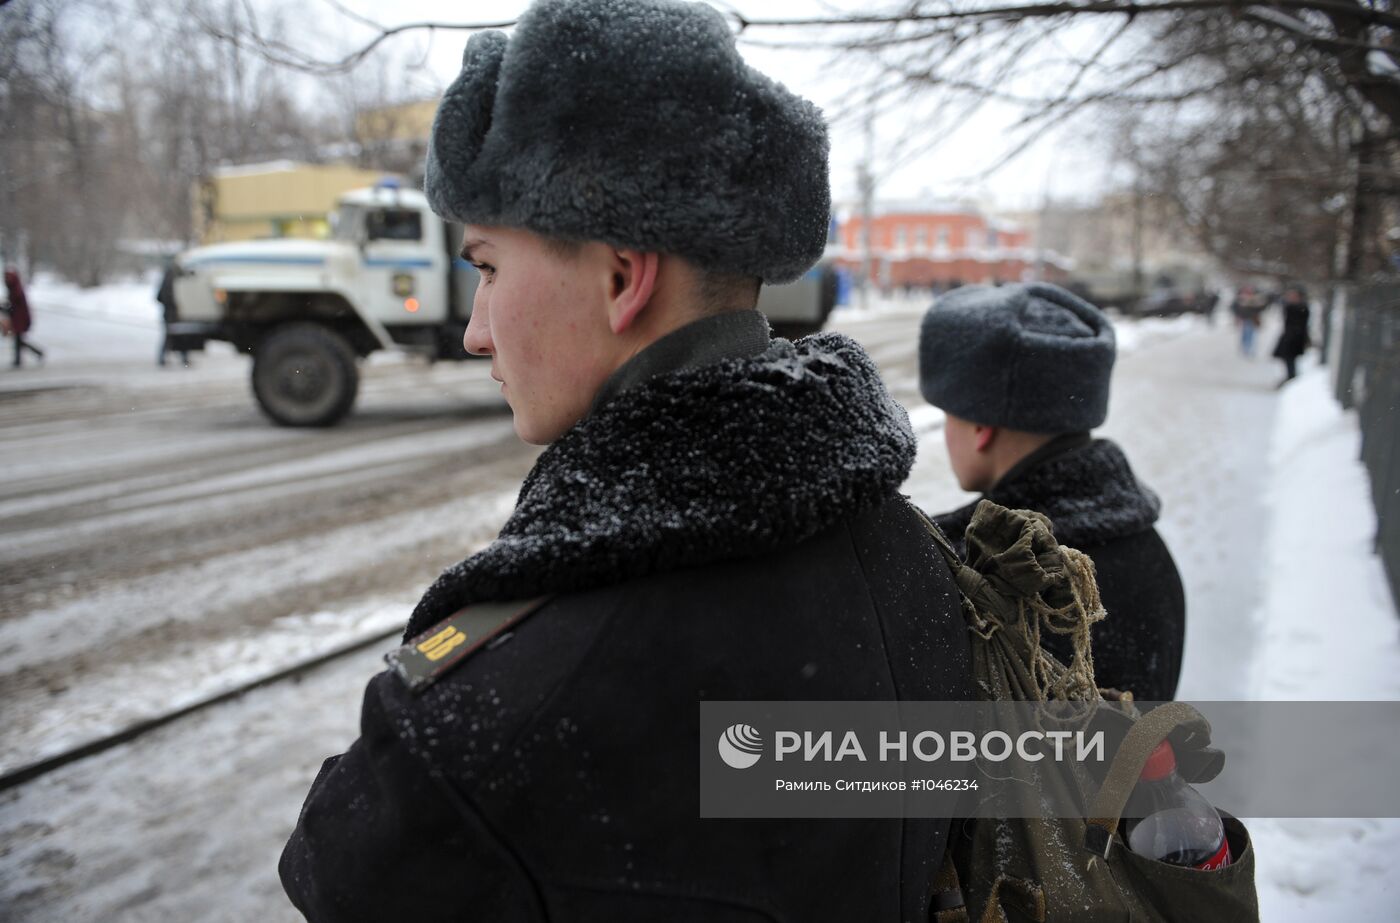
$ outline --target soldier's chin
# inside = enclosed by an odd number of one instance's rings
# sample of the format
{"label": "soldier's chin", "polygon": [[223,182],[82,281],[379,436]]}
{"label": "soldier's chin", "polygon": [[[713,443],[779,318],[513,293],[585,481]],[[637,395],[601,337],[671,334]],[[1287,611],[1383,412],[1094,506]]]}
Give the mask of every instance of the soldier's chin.
{"label": "soldier's chin", "polygon": [[562,430],[556,431],[556,429],[535,419],[529,414],[517,410],[512,406],[514,428],[518,437],[525,443],[538,446],[544,446],[553,442],[562,434]]}

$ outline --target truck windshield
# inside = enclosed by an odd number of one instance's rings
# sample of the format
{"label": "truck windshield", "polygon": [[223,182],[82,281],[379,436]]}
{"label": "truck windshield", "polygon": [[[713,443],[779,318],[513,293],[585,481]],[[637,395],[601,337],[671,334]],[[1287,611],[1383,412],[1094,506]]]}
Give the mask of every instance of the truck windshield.
{"label": "truck windshield", "polygon": [[342,205],[331,217],[332,238],[339,240],[355,241],[362,240],[420,241],[423,234],[421,213],[417,210],[404,208],[369,208],[352,205]]}
{"label": "truck windshield", "polygon": [[421,215],[418,211],[410,209],[373,209],[366,213],[365,218],[368,240],[419,241],[422,237],[422,228]]}

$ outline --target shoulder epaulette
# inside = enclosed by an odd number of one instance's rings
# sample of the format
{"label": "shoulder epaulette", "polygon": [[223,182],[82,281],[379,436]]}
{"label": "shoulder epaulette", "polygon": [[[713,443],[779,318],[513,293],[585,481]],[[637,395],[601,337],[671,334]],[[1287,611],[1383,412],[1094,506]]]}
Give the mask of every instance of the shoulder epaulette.
{"label": "shoulder epaulette", "polygon": [[[542,596],[535,599],[478,603],[462,609],[385,655],[385,660],[414,695],[421,693],[479,649],[495,647],[509,638],[514,627],[541,607],[550,597]],[[495,622],[500,618],[495,628],[473,640],[469,636],[467,627]]]}

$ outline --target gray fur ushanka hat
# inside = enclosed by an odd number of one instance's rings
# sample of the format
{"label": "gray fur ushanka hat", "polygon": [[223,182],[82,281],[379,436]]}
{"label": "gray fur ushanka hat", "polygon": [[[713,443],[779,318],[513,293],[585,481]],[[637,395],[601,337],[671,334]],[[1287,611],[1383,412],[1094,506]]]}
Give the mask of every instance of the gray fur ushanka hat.
{"label": "gray fur ushanka hat", "polygon": [[818,260],[825,246],[830,208],[827,130],[818,108],[743,63],[723,16],[707,5],[669,0],[538,0],[522,15],[510,38],[500,31],[479,32],[467,42],[462,71],[446,92],[435,118],[426,162],[425,194],[440,216],[465,223],[520,227],[554,238],[603,241],[618,246],[681,255],[706,270],[756,276],[771,284],[795,280]]}
{"label": "gray fur ushanka hat", "polygon": [[1111,372],[1116,353],[1114,333],[1108,319],[1099,309],[1064,289],[1049,284],[1033,283],[998,287],[974,286],[957,289],[935,302],[922,319],[919,350],[920,390],[926,401],[955,416],[979,424],[1044,434],[1086,431],[1103,424],[1107,414]]}

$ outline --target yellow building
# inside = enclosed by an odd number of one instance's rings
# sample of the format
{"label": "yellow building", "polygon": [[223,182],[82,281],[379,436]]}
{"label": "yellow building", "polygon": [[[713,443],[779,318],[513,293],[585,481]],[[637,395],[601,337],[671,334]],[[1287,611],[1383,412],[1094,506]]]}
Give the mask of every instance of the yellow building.
{"label": "yellow building", "polygon": [[197,185],[195,192],[195,225],[202,244],[279,237],[318,238],[329,236],[329,216],[338,197],[348,190],[373,185],[385,176],[384,172],[361,169],[346,165],[316,165],[285,161],[218,168]]}
{"label": "yellow building", "polygon": [[356,119],[356,136],[362,142],[425,142],[431,132],[431,126],[440,102],[439,97],[407,103],[370,109],[359,114]]}

